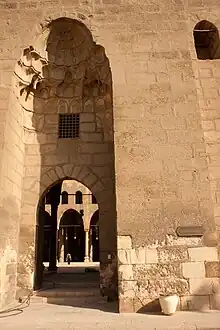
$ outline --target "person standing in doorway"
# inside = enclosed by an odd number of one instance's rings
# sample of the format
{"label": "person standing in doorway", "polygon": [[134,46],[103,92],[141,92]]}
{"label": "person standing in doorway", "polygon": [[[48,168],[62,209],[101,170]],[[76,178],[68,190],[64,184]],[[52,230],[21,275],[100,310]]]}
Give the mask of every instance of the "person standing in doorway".
{"label": "person standing in doorway", "polygon": [[71,254],[69,252],[66,257],[66,260],[70,266],[70,263],[72,259],[71,258]]}

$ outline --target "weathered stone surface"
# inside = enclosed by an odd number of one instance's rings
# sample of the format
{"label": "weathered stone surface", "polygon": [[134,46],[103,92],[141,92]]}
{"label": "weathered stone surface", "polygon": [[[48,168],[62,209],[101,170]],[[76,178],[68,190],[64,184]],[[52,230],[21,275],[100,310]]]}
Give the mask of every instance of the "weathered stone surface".
{"label": "weathered stone surface", "polygon": [[213,247],[199,247],[195,248],[189,248],[188,250],[190,261],[218,261],[218,253],[217,248]]}
{"label": "weathered stone surface", "polygon": [[153,279],[148,281],[147,291],[148,291],[150,297],[159,297],[160,294],[172,293],[176,293],[180,295],[185,295],[189,293],[189,288],[188,281],[183,279],[169,279],[155,280]]}
{"label": "weathered stone surface", "polygon": [[132,249],[130,252],[131,260],[131,264],[145,264],[145,248],[139,248],[137,249]]}
{"label": "weathered stone surface", "polygon": [[220,278],[220,262],[205,262],[205,269],[206,277],[210,278],[215,277],[216,277]]}
{"label": "weathered stone surface", "polygon": [[141,265],[134,265],[133,268],[133,274],[135,279],[140,280],[142,279],[146,281],[149,280],[167,278],[180,278],[182,274],[181,265],[180,263],[174,263],[170,264],[161,264]]}
{"label": "weathered stone surface", "polygon": [[220,310],[220,294],[218,293],[216,293],[210,296],[210,301],[211,309],[216,310]]}
{"label": "weathered stone surface", "polygon": [[133,272],[132,265],[120,265],[118,270],[119,272],[119,279],[122,280],[131,280],[135,279],[133,277]]}
{"label": "weathered stone surface", "polygon": [[136,293],[138,292],[137,287],[137,282],[135,281],[129,281],[123,280],[125,281],[119,281],[119,292],[122,297],[132,298],[135,297]]}
{"label": "weathered stone surface", "polygon": [[120,313],[133,313],[134,311],[134,302],[133,298],[126,298],[128,297],[124,298],[122,297],[120,301],[120,305],[119,310]]}
{"label": "weathered stone surface", "polygon": [[205,295],[209,294],[218,293],[220,290],[220,280],[218,279],[205,278],[201,279],[195,278],[191,278],[190,280],[189,278],[190,292],[191,294],[196,295]]}
{"label": "weathered stone surface", "polygon": [[147,264],[151,264],[158,263],[158,252],[156,248],[155,249],[153,248],[145,248],[145,261]]}
{"label": "weathered stone surface", "polygon": [[183,296],[180,298],[181,304],[181,310],[189,310],[204,311],[209,310],[211,306],[210,305],[210,296],[208,295],[196,295],[192,296]]}
{"label": "weathered stone surface", "polygon": [[[204,226],[210,234],[219,223],[220,214],[219,181],[220,155],[219,151],[220,131],[219,109],[220,97],[219,88],[220,66],[219,61],[196,60],[195,43],[193,29],[202,13],[219,28],[218,18],[220,11],[217,1],[212,1],[208,10],[202,1],[163,1],[158,4],[132,0],[128,2],[99,1],[92,6],[80,2],[64,0],[57,2],[45,1],[42,13],[38,11],[42,3],[31,1],[1,3],[2,30],[0,72],[0,155],[0,233],[6,236],[0,245],[1,291],[7,286],[6,265],[11,262],[9,250],[16,251],[14,263],[25,261],[26,271],[33,270],[32,260],[34,255],[35,235],[25,236],[19,225],[26,223],[32,227],[36,226],[36,210],[40,197],[55,181],[69,175],[69,168],[75,166],[71,176],[85,184],[99,197],[100,219],[100,256],[116,253],[116,232],[132,236],[121,250],[129,252],[120,256],[123,265],[129,265],[131,257],[133,265],[158,264],[168,265],[181,262],[218,262],[215,250],[189,250],[190,260],[182,246],[196,246],[196,241],[176,240],[181,249],[170,250],[161,246],[175,246],[175,242],[166,240],[166,234],[173,234],[178,226]],[[81,113],[81,137],[60,143],[58,136],[58,114],[72,114]],[[203,243],[209,247],[218,245],[218,241],[211,235],[204,237]],[[90,23],[99,29],[95,32],[95,44],[89,31]],[[17,285],[13,285],[4,299],[14,295]],[[102,167],[109,168],[109,176],[104,169],[99,173],[93,169]],[[157,246],[159,254],[154,250],[146,250],[146,246]],[[32,47],[20,51],[22,45],[26,45],[31,41]],[[187,277],[195,272],[185,267]],[[6,22],[10,21],[10,29],[4,29]],[[72,21],[73,16],[86,23]],[[86,171],[81,172],[81,165],[87,165]],[[50,174],[43,177],[46,166]],[[36,192],[27,198],[28,191]],[[31,283],[28,275],[24,280]],[[36,32],[31,26],[39,27]],[[109,141],[108,149],[104,141]],[[93,175],[97,175],[96,183]]]}
{"label": "weathered stone surface", "polygon": [[11,274],[16,275],[17,268],[17,264],[15,263],[11,264],[8,264],[6,268],[6,275],[13,275]]}
{"label": "weathered stone surface", "polygon": [[177,246],[179,247],[175,247],[165,248],[167,247],[162,248],[158,248],[159,260],[159,262],[163,263],[178,262],[184,262],[188,261],[188,255],[187,248],[185,247],[181,247]]}
{"label": "weathered stone surface", "polygon": [[194,246],[198,246],[202,245],[202,238],[198,237],[176,237],[173,235],[167,235],[167,243],[166,241],[167,246],[190,246],[190,247]]}
{"label": "weathered stone surface", "polygon": [[132,249],[132,244],[131,237],[129,236],[118,236],[117,241],[117,245],[119,250],[123,250]]}
{"label": "weathered stone surface", "polygon": [[130,265],[131,263],[130,256],[130,252],[126,250],[119,250],[118,253],[118,261],[119,265],[122,264],[126,265],[126,264]]}
{"label": "weathered stone surface", "polygon": [[187,263],[183,263],[182,266],[183,276],[186,278],[204,278],[205,276],[206,275],[204,262],[189,262]]}
{"label": "weathered stone surface", "polygon": [[216,231],[212,232],[209,232],[204,235],[203,238],[204,245],[210,247],[214,247],[218,245],[218,243],[220,236],[218,232]]}

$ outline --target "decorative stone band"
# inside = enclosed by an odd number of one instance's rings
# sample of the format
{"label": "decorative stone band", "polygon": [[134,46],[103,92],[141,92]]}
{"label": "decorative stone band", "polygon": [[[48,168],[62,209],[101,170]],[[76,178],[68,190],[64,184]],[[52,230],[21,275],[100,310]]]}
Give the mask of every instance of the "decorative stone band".
{"label": "decorative stone band", "polygon": [[172,292],[177,293],[180,297],[179,309],[186,310],[220,309],[220,273],[219,250],[218,246],[202,246],[203,242],[202,238],[195,237],[185,238],[177,238],[167,237],[166,241],[160,244],[158,243],[152,246],[148,246],[137,248],[132,248],[132,240],[130,236],[118,236],[118,268],[119,290],[119,306],[120,312],[135,312],[141,309],[148,311],[160,309],[158,300],[159,296],[168,292]]}

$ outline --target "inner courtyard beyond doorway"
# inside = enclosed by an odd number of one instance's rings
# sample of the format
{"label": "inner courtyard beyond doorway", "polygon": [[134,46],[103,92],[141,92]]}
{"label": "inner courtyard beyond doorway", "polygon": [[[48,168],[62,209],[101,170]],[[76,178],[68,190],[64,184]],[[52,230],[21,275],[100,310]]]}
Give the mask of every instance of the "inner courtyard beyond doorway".
{"label": "inner courtyard beyond doorway", "polygon": [[[80,183],[74,180],[65,180],[54,186],[49,190],[41,204],[41,209],[40,216],[43,217],[43,263],[48,269],[55,270],[57,266],[67,264],[68,255],[69,261],[78,265],[85,262],[85,266],[94,263],[97,267],[99,260],[99,214],[98,205],[95,197],[87,187]],[[53,231],[56,231],[56,243],[53,242],[54,235]]]}

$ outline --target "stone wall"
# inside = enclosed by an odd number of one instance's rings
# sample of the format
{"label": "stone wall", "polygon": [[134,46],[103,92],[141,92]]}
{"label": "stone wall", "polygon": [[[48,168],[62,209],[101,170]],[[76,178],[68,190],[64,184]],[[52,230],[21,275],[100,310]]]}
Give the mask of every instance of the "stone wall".
{"label": "stone wall", "polygon": [[160,310],[158,298],[161,294],[170,293],[177,293],[180,297],[179,310],[197,310],[220,309],[220,273],[219,254],[220,250],[217,244],[218,239],[217,234],[213,234],[209,244],[215,246],[205,246],[203,238],[180,238],[169,236],[163,243],[137,248],[132,248],[132,241],[130,236],[118,236],[118,243],[119,286],[120,304],[120,312],[129,312],[146,311],[150,312]]}
{"label": "stone wall", "polygon": [[[0,160],[0,192],[1,190],[0,199],[0,284],[0,306],[4,306],[12,302],[15,298],[17,283],[17,262],[19,229],[21,209],[23,172],[24,162],[24,148],[22,126],[22,115],[21,110],[16,101],[16,97],[12,91],[10,96],[8,90],[12,85],[12,74],[11,76],[11,81],[1,81],[0,86],[2,93],[1,112],[0,121],[4,121],[0,135],[1,137],[0,144],[3,148]],[[6,100],[3,99],[8,97],[8,104],[9,110],[6,112]]]}
{"label": "stone wall", "polygon": [[[193,37],[193,27],[202,19],[208,19],[219,28],[219,1],[200,0],[196,1],[172,0],[161,1],[109,0],[73,0],[37,1],[25,0],[0,3],[1,32],[0,49],[1,118],[0,147],[3,152],[1,158],[1,180],[2,218],[0,231],[5,237],[1,243],[2,251],[7,251],[5,240],[10,240],[12,230],[5,230],[5,222],[17,228],[13,236],[17,238],[20,209],[22,213],[20,225],[19,277],[18,286],[31,288],[34,265],[36,213],[39,200],[51,185],[67,176],[86,184],[96,196],[99,204],[103,205],[102,214],[105,219],[106,230],[103,234],[103,241],[111,241],[108,230],[112,230],[111,221],[115,221],[115,209],[111,215],[111,208],[115,201],[114,189],[104,189],[114,182],[116,168],[117,215],[118,235],[131,235],[133,248],[147,247],[158,241],[159,247],[169,233],[174,235],[178,225],[203,225],[206,231],[212,231],[219,222],[219,190],[218,101],[219,97],[218,78],[218,61],[197,61]],[[99,102],[97,114],[81,108],[84,119],[82,144],[78,145],[57,143],[57,121],[59,111],[65,111],[65,105],[55,109],[53,102],[45,106],[45,89],[41,92],[43,100],[30,93],[27,102],[20,92],[24,85],[30,85],[31,81],[20,65],[16,65],[16,74],[24,79],[22,86],[11,87],[12,72],[18,60],[24,60],[23,51],[33,45],[43,61],[45,55],[48,23],[62,17],[68,17],[83,23],[92,32],[95,42],[102,45],[109,60],[112,75],[113,95],[113,106],[110,118],[101,118],[100,114],[103,103]],[[20,177],[23,172],[23,153],[25,153],[25,166],[22,201],[21,199]],[[100,134],[100,123],[102,119],[107,132],[111,121],[110,134]],[[12,197],[16,207],[9,208],[8,196],[12,195],[11,186],[15,192]],[[19,165],[18,176],[14,172],[14,163]],[[105,266],[106,273],[111,277],[111,267]],[[13,261],[7,253],[4,263]],[[9,149],[5,146],[6,126]],[[109,243],[103,258],[108,259]],[[17,151],[13,148],[19,140],[21,144]],[[10,89],[16,92],[16,96],[10,96]],[[34,62],[39,70],[40,59]],[[112,239],[116,237],[115,228],[112,232]],[[17,250],[13,242],[14,256]],[[19,119],[23,112],[23,122]],[[13,292],[16,286],[10,285]],[[20,139],[23,131],[24,138]]]}
{"label": "stone wall", "polygon": [[[190,55],[193,63],[193,74],[195,78],[196,90],[201,117],[201,125],[204,133],[205,149],[206,149],[204,154],[202,150],[200,151],[207,160],[208,166],[208,174],[202,170],[200,176],[207,177],[210,183],[212,200],[214,207],[214,217],[216,226],[219,231],[220,227],[219,214],[220,216],[219,183],[219,172],[220,158],[219,149],[220,145],[219,134],[220,129],[219,122],[219,102],[220,98],[219,91],[219,79],[220,61],[218,58],[214,60],[198,60],[196,55],[195,48],[192,38],[191,37],[189,44]],[[212,4],[208,13],[207,14],[205,4],[203,5],[198,3],[191,6],[191,13],[189,21],[189,30],[193,30],[198,21],[206,20],[214,24],[218,31],[220,30],[220,24],[219,19],[220,9],[217,3]]]}

